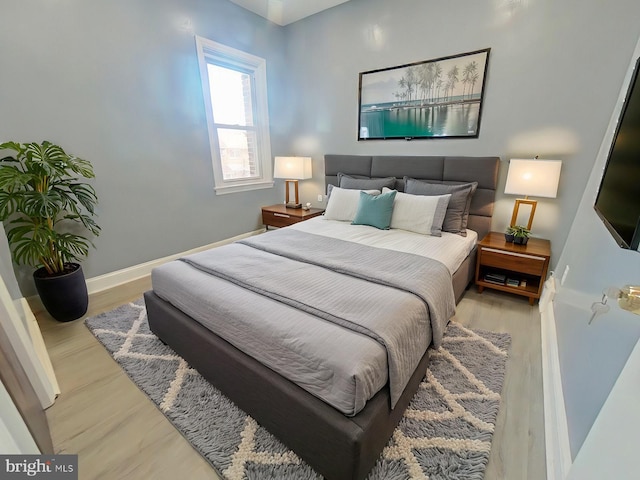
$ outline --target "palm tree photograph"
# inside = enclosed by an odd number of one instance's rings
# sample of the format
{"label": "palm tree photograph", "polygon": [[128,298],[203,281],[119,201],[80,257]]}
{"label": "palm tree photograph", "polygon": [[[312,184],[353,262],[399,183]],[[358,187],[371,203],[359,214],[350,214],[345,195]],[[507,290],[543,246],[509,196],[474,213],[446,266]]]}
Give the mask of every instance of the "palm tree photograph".
{"label": "palm tree photograph", "polygon": [[394,67],[359,73],[359,119],[358,140],[432,138],[477,138],[479,133],[481,109],[490,48],[481,50]]}

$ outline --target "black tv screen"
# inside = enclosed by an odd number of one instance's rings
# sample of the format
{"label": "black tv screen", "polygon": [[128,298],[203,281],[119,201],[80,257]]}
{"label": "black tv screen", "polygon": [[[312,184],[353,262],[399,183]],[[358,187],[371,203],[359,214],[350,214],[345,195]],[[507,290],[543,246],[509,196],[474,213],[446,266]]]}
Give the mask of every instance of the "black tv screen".
{"label": "black tv screen", "polygon": [[640,84],[638,80],[640,61],[640,57],[636,62],[634,70],[618,122],[594,207],[597,213],[617,242],[621,247],[637,250],[640,244]]}

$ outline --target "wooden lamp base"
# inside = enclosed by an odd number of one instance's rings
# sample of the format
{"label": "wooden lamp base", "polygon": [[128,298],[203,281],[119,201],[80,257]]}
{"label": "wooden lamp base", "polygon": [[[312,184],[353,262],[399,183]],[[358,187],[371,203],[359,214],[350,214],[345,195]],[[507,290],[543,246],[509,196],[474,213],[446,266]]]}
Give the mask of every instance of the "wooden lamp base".
{"label": "wooden lamp base", "polygon": [[[299,197],[298,180],[285,180],[286,196],[286,200],[285,204],[287,208],[302,208],[302,204],[299,201]],[[295,201],[290,201],[290,184],[293,184],[294,189]]]}
{"label": "wooden lamp base", "polygon": [[533,220],[537,204],[537,200],[530,200],[526,198],[524,199],[517,199],[515,203],[511,220],[510,225],[511,226],[517,225],[517,219],[519,211],[520,204],[526,204],[531,206],[531,209],[527,226],[527,230],[531,230]]}

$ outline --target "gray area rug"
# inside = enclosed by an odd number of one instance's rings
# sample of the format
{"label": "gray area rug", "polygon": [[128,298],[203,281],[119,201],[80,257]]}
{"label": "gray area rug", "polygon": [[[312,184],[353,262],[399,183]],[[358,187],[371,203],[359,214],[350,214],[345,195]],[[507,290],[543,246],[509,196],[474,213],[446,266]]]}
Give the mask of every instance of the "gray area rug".
{"label": "gray area rug", "polygon": [[[510,335],[481,331],[472,331],[452,321],[447,329],[442,348],[431,352],[430,366],[420,387],[376,465],[367,480],[437,479],[482,479],[489,457],[510,341]],[[136,384],[156,405],[203,457],[227,480],[246,479],[321,479],[319,475],[211,385],[149,330],[143,299],[86,320],[86,325]]]}

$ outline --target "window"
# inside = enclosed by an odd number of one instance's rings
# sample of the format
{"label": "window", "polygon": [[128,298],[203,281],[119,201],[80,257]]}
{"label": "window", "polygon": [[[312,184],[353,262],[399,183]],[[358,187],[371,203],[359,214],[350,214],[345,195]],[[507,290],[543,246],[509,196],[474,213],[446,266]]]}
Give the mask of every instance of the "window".
{"label": "window", "polygon": [[266,60],[203,38],[196,36],[196,42],[206,110],[216,194],[223,194],[273,186],[273,175],[271,169],[271,155],[268,118],[266,79]]}

